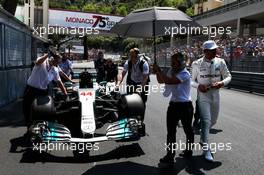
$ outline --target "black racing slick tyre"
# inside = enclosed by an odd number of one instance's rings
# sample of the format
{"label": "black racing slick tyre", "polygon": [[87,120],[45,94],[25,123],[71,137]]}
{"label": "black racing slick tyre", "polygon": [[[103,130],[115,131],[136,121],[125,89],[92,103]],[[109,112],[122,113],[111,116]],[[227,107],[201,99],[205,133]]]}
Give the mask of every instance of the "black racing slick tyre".
{"label": "black racing slick tyre", "polygon": [[132,94],[130,95],[123,95],[119,101],[119,105],[122,118],[132,118],[136,116],[144,116],[145,106],[141,98],[138,94]]}
{"label": "black racing slick tyre", "polygon": [[33,121],[38,120],[48,120],[52,118],[55,114],[56,110],[55,110],[53,98],[50,96],[38,96],[33,102],[31,108],[31,117]]}

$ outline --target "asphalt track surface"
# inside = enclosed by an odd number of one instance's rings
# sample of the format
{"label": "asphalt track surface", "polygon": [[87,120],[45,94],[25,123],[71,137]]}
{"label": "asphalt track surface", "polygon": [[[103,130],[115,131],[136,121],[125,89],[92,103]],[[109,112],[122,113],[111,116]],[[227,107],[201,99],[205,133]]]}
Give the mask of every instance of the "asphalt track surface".
{"label": "asphalt track surface", "polygon": [[[176,163],[172,169],[162,169],[158,167],[159,160],[165,153],[166,128],[165,125],[166,119],[165,117],[169,99],[165,98],[159,93],[151,93],[148,99],[146,115],[145,119],[147,135],[137,142],[109,142],[99,143],[99,151],[91,151],[89,156],[77,157],[73,157],[72,151],[53,151],[41,154],[32,153],[31,149],[24,141],[23,135],[26,129],[24,123],[22,112],[21,99],[1,109],[0,110],[0,132],[1,136],[0,143],[0,174],[7,175],[18,175],[22,174],[33,175],[45,175],[49,174],[64,175],[122,175],[126,174],[130,175],[175,174],[217,174],[221,175],[226,174],[253,174],[259,175],[263,174],[264,170],[264,97],[262,96],[234,90],[222,89],[221,94],[221,108],[218,122],[211,132],[210,139],[211,143],[231,143],[231,150],[218,151],[215,155],[215,162],[211,163],[205,162],[201,156],[201,150],[194,151],[193,157],[189,159],[180,158],[177,151]],[[177,142],[185,142],[183,130],[180,126],[177,133]],[[196,93],[193,88],[192,93],[193,101],[195,101]],[[195,135],[195,142],[199,142],[200,135]],[[151,77],[151,84],[157,83],[154,77]]]}

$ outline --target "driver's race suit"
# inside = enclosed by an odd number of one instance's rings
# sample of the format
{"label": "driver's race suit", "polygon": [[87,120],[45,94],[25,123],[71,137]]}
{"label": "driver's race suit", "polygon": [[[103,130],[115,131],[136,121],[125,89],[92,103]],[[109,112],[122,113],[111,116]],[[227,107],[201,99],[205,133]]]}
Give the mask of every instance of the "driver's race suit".
{"label": "driver's race suit", "polygon": [[[206,85],[210,85],[213,83],[221,81],[226,85],[231,81],[231,75],[228,69],[224,60],[220,58],[216,57],[211,60],[206,59],[203,57],[193,62],[192,67],[192,87],[198,88],[199,84]],[[210,128],[214,125],[217,121],[219,110],[219,99],[220,101],[219,89],[208,88],[210,89],[204,93],[197,90],[197,97],[201,120],[202,127],[201,134],[201,143],[208,143],[209,133]]]}

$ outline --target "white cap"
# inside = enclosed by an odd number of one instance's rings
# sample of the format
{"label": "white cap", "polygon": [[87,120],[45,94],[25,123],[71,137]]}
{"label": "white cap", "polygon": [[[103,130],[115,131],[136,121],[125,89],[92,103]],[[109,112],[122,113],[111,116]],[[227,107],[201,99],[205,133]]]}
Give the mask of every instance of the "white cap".
{"label": "white cap", "polygon": [[209,40],[205,42],[204,41],[203,46],[204,51],[205,49],[212,50],[218,48],[217,43],[216,45],[215,41],[211,40]]}

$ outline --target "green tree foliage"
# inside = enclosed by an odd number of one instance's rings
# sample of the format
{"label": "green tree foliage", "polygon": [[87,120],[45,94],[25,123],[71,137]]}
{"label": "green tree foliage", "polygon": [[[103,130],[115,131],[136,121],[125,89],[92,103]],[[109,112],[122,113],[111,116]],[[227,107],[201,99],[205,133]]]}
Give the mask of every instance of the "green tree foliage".
{"label": "green tree foliage", "polygon": [[36,6],[42,6],[42,2],[44,1],[41,0],[36,0],[34,1]]}
{"label": "green tree foliage", "polygon": [[70,10],[77,11],[79,11],[79,8],[76,6],[71,5],[71,6],[66,7]]}
{"label": "green tree foliage", "polygon": [[[69,10],[78,8],[83,11],[88,12],[94,12],[120,15],[124,16],[136,9],[145,8],[156,6],[161,6],[166,7],[164,6],[174,7],[185,6],[186,8],[190,7],[190,0],[137,0],[132,1],[128,0],[121,0],[117,1],[113,0],[88,0],[60,0],[62,1],[54,0],[50,0],[50,7],[55,8],[60,8],[69,9]],[[77,7],[72,7],[75,6]]]}
{"label": "green tree foliage", "polygon": [[177,7],[184,4],[186,1],[184,0],[161,0],[163,1],[159,0],[159,4],[157,5],[162,6]]}
{"label": "green tree foliage", "polygon": [[119,5],[116,9],[116,12],[118,15],[125,16],[128,14],[127,9],[128,8],[124,5],[123,4]]}
{"label": "green tree foliage", "polygon": [[186,13],[188,16],[194,16],[194,7],[193,6],[189,8],[187,8]]}
{"label": "green tree foliage", "polygon": [[[186,6],[187,8],[191,6],[190,4],[191,0],[136,0],[132,1],[128,0],[117,0],[119,1],[111,0],[76,0],[50,0],[49,3],[50,8],[58,8],[71,10],[75,10],[89,12],[93,12],[114,14],[124,16],[136,9],[142,8],[146,8],[154,6],[168,6],[173,7]],[[10,9],[11,13],[15,9],[16,5],[22,5],[24,4],[24,0],[0,0],[0,2],[3,7],[3,8]],[[35,0],[35,5],[41,5],[43,1],[43,0]],[[190,8],[187,12],[191,12]],[[199,2],[201,1],[203,0],[199,0]]]}
{"label": "green tree foliage", "polygon": [[82,11],[87,12],[96,12],[96,8],[97,8],[95,4],[91,3],[86,4],[84,7],[83,5]]}
{"label": "green tree foliage", "polygon": [[109,14],[111,13],[112,9],[112,7],[110,6],[106,6],[108,5],[100,4],[102,5],[98,5],[97,8],[96,12],[100,13]]}

